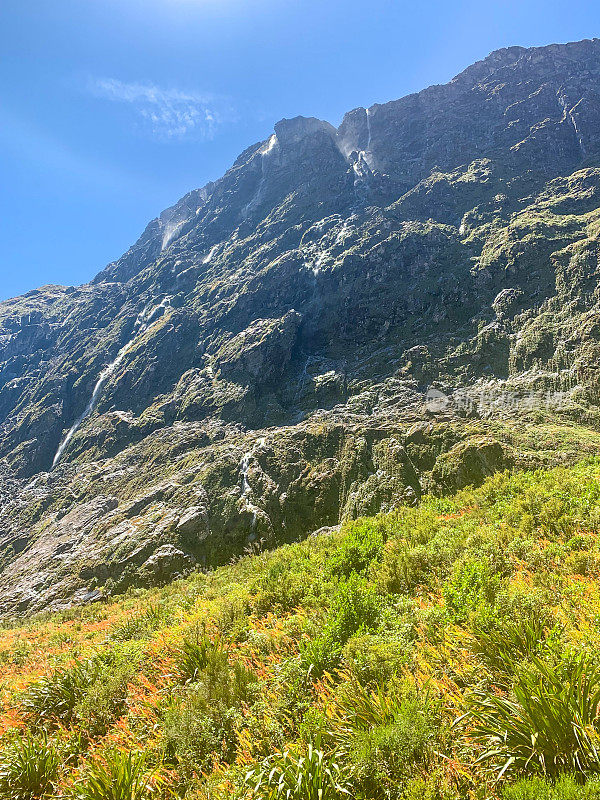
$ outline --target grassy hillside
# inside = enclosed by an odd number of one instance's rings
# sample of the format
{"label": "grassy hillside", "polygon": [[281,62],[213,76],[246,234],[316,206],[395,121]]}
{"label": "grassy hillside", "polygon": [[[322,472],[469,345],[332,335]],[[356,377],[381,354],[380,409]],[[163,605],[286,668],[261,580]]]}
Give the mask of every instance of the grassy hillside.
{"label": "grassy hillside", "polygon": [[356,522],[272,552],[251,554],[232,565],[152,591],[130,593],[117,601],[69,611],[0,630],[0,798],[75,797],[85,800],[138,800],[176,796],[198,799],[250,798],[446,800],[497,797],[507,800],[600,798],[600,670],[600,460],[589,460],[574,467],[494,476],[480,488]]}

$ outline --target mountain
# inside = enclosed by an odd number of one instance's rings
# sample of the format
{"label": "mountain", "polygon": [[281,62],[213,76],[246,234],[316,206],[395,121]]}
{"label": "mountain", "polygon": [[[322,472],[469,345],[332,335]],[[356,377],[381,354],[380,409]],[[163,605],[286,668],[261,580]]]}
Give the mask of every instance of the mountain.
{"label": "mountain", "polygon": [[[150,223],[136,244],[85,287],[48,286],[0,304],[0,613],[10,614],[89,601],[131,586],[164,582],[197,567],[222,563],[245,549],[294,540],[342,520],[417,501],[421,494],[476,483],[498,468],[572,458],[594,444],[598,402],[600,182],[600,39],[560,45],[499,50],[443,85],[382,105],[348,112],[338,129],[313,117],[280,121],[270,138],[247,149],[221,179],[189,194]],[[433,409],[424,396],[431,386],[450,400]]]}

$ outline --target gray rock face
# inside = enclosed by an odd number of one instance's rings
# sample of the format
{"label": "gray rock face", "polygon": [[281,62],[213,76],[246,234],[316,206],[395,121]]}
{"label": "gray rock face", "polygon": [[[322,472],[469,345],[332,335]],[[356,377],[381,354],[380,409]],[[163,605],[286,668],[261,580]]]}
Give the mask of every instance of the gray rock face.
{"label": "gray rock face", "polygon": [[185,536],[195,536],[197,541],[201,542],[209,536],[210,532],[208,513],[206,507],[196,506],[191,506],[184,512],[177,525],[176,530],[178,534]]}
{"label": "gray rock face", "polygon": [[458,450],[435,468],[436,461],[466,438],[455,432],[430,431],[417,445],[406,431],[424,417],[423,396],[434,381],[447,391],[485,381],[496,386],[576,391],[581,402],[597,398],[596,364],[600,353],[600,308],[598,252],[600,190],[600,39],[542,48],[506,48],[473,65],[450,82],[386,104],[352,110],[337,129],[322,120],[299,118],[279,122],[272,137],[247,149],[220,180],[192,192],[149,224],[136,244],[88,285],[76,288],[50,286],[0,304],[0,611],[55,605],[140,582],[167,579],[169,558],[187,570],[188,560],[207,565],[240,552],[251,540],[280,541],[415,497],[433,479],[448,487],[508,462],[493,444],[483,453]]}
{"label": "gray rock face", "polygon": [[142,578],[147,578],[153,583],[166,583],[178,577],[181,577],[190,572],[196,564],[195,559],[188,554],[186,554],[171,544],[165,544],[157,549],[142,565],[140,571]]}
{"label": "gray rock face", "polygon": [[243,380],[249,380],[258,385],[269,384],[278,379],[282,378],[290,362],[302,317],[293,310],[279,319],[269,320],[257,319],[249,327],[226,342],[218,351],[215,359],[219,374],[225,377],[239,376]]}

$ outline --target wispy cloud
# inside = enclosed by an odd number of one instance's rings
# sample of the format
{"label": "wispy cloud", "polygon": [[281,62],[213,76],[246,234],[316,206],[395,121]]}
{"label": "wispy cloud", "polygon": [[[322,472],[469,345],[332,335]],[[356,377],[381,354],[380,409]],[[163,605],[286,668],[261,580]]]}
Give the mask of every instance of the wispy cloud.
{"label": "wispy cloud", "polygon": [[129,83],[113,78],[100,78],[89,82],[89,89],[93,94],[111,101],[126,104],[132,108],[145,131],[160,139],[167,140],[179,140],[185,138],[212,138],[220,125],[232,117],[232,109],[226,100],[212,95],[161,87],[148,83]]}

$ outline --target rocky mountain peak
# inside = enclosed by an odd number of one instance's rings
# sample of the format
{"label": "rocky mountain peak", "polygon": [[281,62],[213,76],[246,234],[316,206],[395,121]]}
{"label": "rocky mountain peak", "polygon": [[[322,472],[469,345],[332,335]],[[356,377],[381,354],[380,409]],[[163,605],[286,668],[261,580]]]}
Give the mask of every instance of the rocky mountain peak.
{"label": "rocky mountain peak", "polygon": [[323,136],[335,139],[336,132],[334,127],[328,122],[314,118],[310,118],[299,116],[292,119],[283,119],[275,125],[275,134],[279,143],[283,147],[292,147],[308,137],[315,138],[319,138]]}
{"label": "rocky mountain peak", "polygon": [[[429,416],[423,398],[432,385],[445,396],[473,387],[492,392],[566,392],[579,402],[592,403],[597,391],[594,365],[600,355],[599,239],[600,235],[600,41],[590,41],[540,48],[506,48],[469,67],[452,81],[391,102],[348,112],[337,130],[325,121],[302,117],[279,121],[272,136],[246,149],[221,179],[191,192],[152,221],[132,248],[88,285],[69,289],[49,287],[0,305],[0,591],[22,608],[65,602],[69,594],[113,581],[117,588],[153,579],[157,553],[173,552],[173,571],[229,558],[254,542],[289,540],[346,517],[378,510],[510,464],[510,451],[497,441],[467,442],[466,427],[451,414],[442,420]],[[77,572],[85,550],[90,569]]]}
{"label": "rocky mountain peak", "polygon": [[556,44],[527,48],[519,46],[513,46],[499,49],[492,52],[485,58],[469,66],[455,77],[450,83],[457,84],[469,84],[474,85],[489,77],[498,70],[525,69],[530,70],[551,71],[557,68],[562,69],[571,69],[574,64],[587,65],[595,69],[600,47],[600,39],[594,38],[562,44]]}

